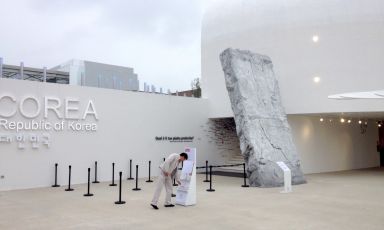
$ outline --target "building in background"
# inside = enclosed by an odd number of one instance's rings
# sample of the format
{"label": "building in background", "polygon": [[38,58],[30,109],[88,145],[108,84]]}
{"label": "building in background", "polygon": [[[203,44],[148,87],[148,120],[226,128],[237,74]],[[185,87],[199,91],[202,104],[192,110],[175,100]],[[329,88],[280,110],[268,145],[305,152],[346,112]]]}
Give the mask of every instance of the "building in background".
{"label": "building in background", "polygon": [[138,75],[135,73],[133,68],[94,62],[74,59],[49,69],[46,67],[41,68],[29,67],[25,67],[23,62],[20,62],[20,65],[8,65],[4,64],[3,60],[0,56],[0,78],[4,78],[24,80],[35,81],[84,86],[130,91],[140,91],[148,93],[154,93],[184,96],[189,96],[183,94],[171,93],[170,89],[164,92],[162,87],[157,88],[156,86],[144,82],[143,89],[140,90]]}
{"label": "building in background", "polygon": [[74,85],[88,86],[93,87],[114,89],[130,91],[139,91],[139,82],[138,77],[133,68],[100,63],[82,60],[77,60],[73,59],[69,61],[57,66],[52,68],[51,70],[57,70],[62,71],[69,72],[70,77],[69,84]]}
{"label": "building in background", "polygon": [[181,92],[176,91],[175,93],[171,93],[171,95],[178,96],[193,97],[194,97],[193,90],[186,90],[184,91],[179,91]]}
{"label": "building in background", "polygon": [[39,68],[25,67],[22,61],[19,66],[13,65],[9,65],[3,64],[3,60],[4,59],[0,58],[0,78],[4,78],[15,79],[35,81],[55,83],[62,84],[69,84],[69,73],[67,72],[55,70],[47,70],[47,67]]}

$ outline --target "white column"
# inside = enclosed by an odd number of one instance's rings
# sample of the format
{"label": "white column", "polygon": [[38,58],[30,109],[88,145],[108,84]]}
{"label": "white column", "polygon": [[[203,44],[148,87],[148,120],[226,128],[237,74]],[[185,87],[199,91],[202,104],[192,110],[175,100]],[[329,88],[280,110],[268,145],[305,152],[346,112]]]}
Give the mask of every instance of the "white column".
{"label": "white column", "polygon": [[24,78],[24,64],[22,61],[20,64],[20,79],[23,80]]}
{"label": "white column", "polygon": [[3,73],[2,75],[3,71],[3,58],[0,57],[0,78],[4,77],[3,76]]}
{"label": "white column", "polygon": [[43,67],[43,82],[46,82],[47,78],[47,67]]}

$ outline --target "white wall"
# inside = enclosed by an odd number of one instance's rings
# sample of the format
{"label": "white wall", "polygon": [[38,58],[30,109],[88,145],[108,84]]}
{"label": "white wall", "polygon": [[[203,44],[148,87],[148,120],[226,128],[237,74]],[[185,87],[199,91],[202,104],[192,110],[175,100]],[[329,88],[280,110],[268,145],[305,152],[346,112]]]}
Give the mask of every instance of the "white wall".
{"label": "white wall", "polygon": [[375,167],[379,166],[379,155],[376,151],[376,142],[378,138],[378,132],[376,124],[370,120],[366,133],[360,134],[360,126],[355,122],[350,124],[337,121],[330,122],[328,121],[320,122],[317,117],[294,115],[288,115],[288,121],[292,128],[293,138],[302,163],[302,168],[305,173],[313,173],[339,171],[345,170]]}
{"label": "white wall", "polygon": [[[53,96],[63,99],[67,97],[80,99],[80,107],[84,107],[84,103],[90,99],[94,101],[99,118],[97,122],[98,128],[97,132],[51,131],[51,148],[42,146],[38,149],[32,149],[28,144],[25,150],[19,150],[15,142],[9,144],[0,142],[0,175],[4,175],[5,179],[0,179],[0,190],[4,190],[45,186],[50,186],[54,181],[54,163],[59,163],[59,184],[67,185],[68,165],[72,164],[72,183],[85,183],[87,178],[87,168],[91,166],[93,175],[93,163],[97,160],[99,166],[98,170],[99,180],[104,181],[111,180],[111,163],[116,162],[115,170],[117,179],[118,171],[122,170],[125,178],[127,178],[129,159],[133,159],[134,164],[140,164],[139,177],[147,177],[148,173],[147,162],[152,159],[152,175],[157,175],[157,167],[164,157],[171,153],[183,151],[185,146],[197,147],[199,164],[203,166],[206,159],[214,161],[214,146],[206,139],[201,127],[207,123],[207,105],[206,100],[202,99],[120,91],[94,88],[6,79],[0,79],[0,96],[4,94],[13,95],[18,100],[25,96],[33,96],[40,98],[47,96]],[[155,136],[195,136],[193,143],[170,143],[166,141],[155,141]],[[4,113],[11,104],[3,99],[0,103],[0,112]],[[28,121],[18,113],[12,120],[17,121]],[[53,122],[59,121],[51,111],[48,121]],[[0,134],[16,132],[3,130],[0,126]],[[89,117],[87,122],[96,122]],[[42,119],[42,115],[35,119]]]}
{"label": "white wall", "polygon": [[[69,97],[79,99],[81,111],[89,99],[93,100],[100,120],[96,121],[91,117],[87,117],[86,122],[95,122],[98,126],[97,132],[51,131],[51,148],[40,145],[39,149],[32,149],[28,143],[24,150],[18,150],[16,142],[8,143],[0,142],[0,175],[4,175],[5,179],[0,179],[0,190],[6,190],[50,186],[54,181],[54,163],[59,163],[59,183],[63,186],[67,185],[68,165],[72,164],[72,184],[85,183],[87,178],[87,168],[92,167],[92,179],[94,161],[98,161],[99,166],[98,170],[99,180],[108,182],[111,178],[111,163],[116,162],[116,180],[119,170],[123,171],[123,178],[127,178],[129,159],[140,165],[139,177],[147,177],[147,161],[152,160],[152,176],[158,175],[156,168],[169,153],[183,151],[185,146],[197,147],[198,166],[205,165],[205,159],[214,164],[224,164],[229,152],[239,148],[237,142],[223,136],[217,125],[208,120],[208,100],[202,99],[103,89],[8,79],[0,79],[0,97],[5,94],[14,96],[18,100],[26,96],[34,96],[39,99],[45,96],[53,96],[62,99]],[[291,115],[287,118],[291,125],[295,142],[302,161],[304,173],[335,171],[378,166],[378,155],[375,150],[377,131],[372,122],[364,135],[360,134],[357,125],[348,125],[320,123],[316,117]],[[155,136],[195,136],[193,143],[172,143],[155,140]],[[0,114],[4,114],[12,105],[6,100],[0,100]],[[47,122],[60,122],[51,111]],[[19,114],[9,120],[15,121],[28,121]],[[0,125],[0,134],[15,134],[15,131],[6,131]],[[22,133],[43,133],[40,131],[23,131]],[[33,106],[26,106],[26,111],[33,111]],[[36,120],[42,119],[42,113]]]}
{"label": "white wall", "polygon": [[[378,0],[321,0],[268,0],[248,1],[231,0],[233,1],[218,1],[206,12],[203,20],[202,37],[202,92],[204,97],[209,99],[211,108],[210,117],[233,117],[225,85],[224,76],[219,59],[219,54],[228,47],[248,50],[270,56],[274,65],[274,69],[279,81],[283,104],[288,114],[322,113],[376,111],[383,111],[384,105],[384,100],[359,101],[338,101],[326,99],[328,95],[345,92],[377,90],[382,88],[384,84],[383,72],[384,48],[384,1]],[[313,82],[314,76],[318,76],[322,79],[318,85]],[[315,44],[312,40],[313,35],[319,35],[319,42]]]}

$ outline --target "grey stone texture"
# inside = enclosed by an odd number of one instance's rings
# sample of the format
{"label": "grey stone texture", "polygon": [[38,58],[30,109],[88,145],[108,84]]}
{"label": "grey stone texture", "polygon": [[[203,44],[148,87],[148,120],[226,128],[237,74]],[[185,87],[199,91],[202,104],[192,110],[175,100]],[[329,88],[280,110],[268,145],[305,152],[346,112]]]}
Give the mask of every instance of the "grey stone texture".
{"label": "grey stone texture", "polygon": [[293,141],[291,132],[284,109],[282,105],[278,83],[274,73],[271,59],[267,56],[258,54],[243,50],[231,49],[227,49],[221,53],[220,58],[225,77],[226,85],[230,99],[235,120],[237,133],[240,141],[240,148],[245,160],[247,167],[247,172],[250,185],[260,187],[275,187],[282,186],[284,182],[283,172],[275,162],[282,161],[291,169],[292,177],[292,184],[300,184],[306,182],[300,166],[300,161]]}

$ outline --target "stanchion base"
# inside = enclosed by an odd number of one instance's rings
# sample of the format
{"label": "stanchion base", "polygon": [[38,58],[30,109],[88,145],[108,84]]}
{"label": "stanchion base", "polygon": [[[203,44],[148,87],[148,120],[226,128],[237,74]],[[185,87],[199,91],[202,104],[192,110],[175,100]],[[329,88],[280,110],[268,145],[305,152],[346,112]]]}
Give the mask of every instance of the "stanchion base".
{"label": "stanchion base", "polygon": [[98,181],[94,181],[91,183],[101,183]]}
{"label": "stanchion base", "polygon": [[176,194],[171,194],[171,197],[176,197]]}
{"label": "stanchion base", "polygon": [[109,184],[109,186],[117,186],[117,184]]}
{"label": "stanchion base", "polygon": [[136,191],[140,191],[142,189],[140,188],[134,188],[131,190]]}
{"label": "stanchion base", "polygon": [[60,187],[60,185],[53,185],[50,187]]}
{"label": "stanchion base", "polygon": [[210,180],[205,180],[202,182],[210,182]]}
{"label": "stanchion base", "polygon": [[74,191],[74,189],[72,188],[69,188],[65,189],[65,191]]}
{"label": "stanchion base", "polygon": [[178,184],[173,184],[173,186],[178,186]]}
{"label": "stanchion base", "polygon": [[131,178],[127,178],[127,180],[134,180],[134,178],[130,177]]}
{"label": "stanchion base", "polygon": [[241,185],[241,187],[251,187],[248,185]]}
{"label": "stanchion base", "polygon": [[210,192],[214,192],[216,190],[214,189],[207,189],[206,191]]}
{"label": "stanchion base", "polygon": [[125,204],[127,202],[123,201],[116,201],[115,204]]}
{"label": "stanchion base", "polygon": [[85,194],[84,195],[84,196],[89,197],[89,196],[93,196],[93,194],[89,193]]}
{"label": "stanchion base", "polygon": [[148,180],[145,182],[154,182],[152,180]]}

